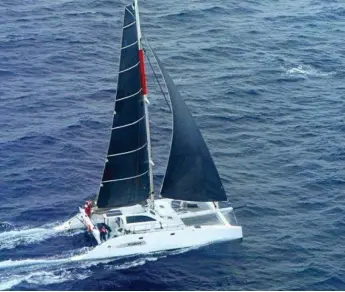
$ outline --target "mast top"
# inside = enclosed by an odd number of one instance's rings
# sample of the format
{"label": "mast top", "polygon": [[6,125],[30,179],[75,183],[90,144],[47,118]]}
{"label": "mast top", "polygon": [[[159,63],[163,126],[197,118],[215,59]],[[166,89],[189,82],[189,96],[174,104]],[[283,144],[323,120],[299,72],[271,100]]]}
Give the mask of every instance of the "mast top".
{"label": "mast top", "polygon": [[134,0],[134,6],[136,22],[137,32],[139,48],[140,51],[142,48],[141,40],[142,36],[140,23],[139,10],[138,0]]}

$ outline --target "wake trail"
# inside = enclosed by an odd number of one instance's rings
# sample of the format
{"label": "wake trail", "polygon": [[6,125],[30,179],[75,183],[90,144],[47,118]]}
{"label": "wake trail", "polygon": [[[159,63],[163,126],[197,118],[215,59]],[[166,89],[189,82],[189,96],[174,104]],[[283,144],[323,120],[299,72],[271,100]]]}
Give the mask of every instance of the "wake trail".
{"label": "wake trail", "polygon": [[66,263],[70,261],[70,258],[64,258],[60,259],[33,259],[13,260],[9,260],[1,261],[0,264],[0,270],[5,269],[22,267],[27,266],[31,266],[38,265],[43,266],[55,264],[59,264]]}
{"label": "wake trail", "polygon": [[73,281],[84,280],[92,275],[94,269],[101,265],[103,269],[110,271],[125,270],[144,265],[149,262],[157,261],[167,257],[182,254],[199,248],[202,246],[195,246],[191,247],[170,251],[164,251],[134,256],[113,258],[107,258],[98,260],[82,261],[73,261],[72,256],[86,252],[89,248],[85,247],[75,250],[50,258],[32,259],[10,260],[0,261],[0,290],[8,290],[24,282],[32,285],[37,289],[42,286],[69,281]]}
{"label": "wake trail", "polygon": [[63,259],[32,259],[13,261],[11,260],[0,262],[0,290],[8,290],[24,282],[34,285],[37,287],[70,281],[81,280],[90,277],[91,271],[87,270],[83,270],[76,272],[75,267],[69,268],[65,265],[71,262],[69,258]]}
{"label": "wake trail", "polygon": [[[47,278],[56,278],[56,273],[53,271],[49,271],[53,266],[59,265],[68,262],[68,259],[26,259],[22,260],[6,260],[0,262],[0,290],[7,290],[23,282],[34,283],[40,284],[39,282],[43,283],[42,279]],[[63,280],[63,278],[60,279]]]}
{"label": "wake trail", "polygon": [[76,230],[67,232],[65,231],[57,231],[52,228],[56,223],[53,224],[49,224],[39,228],[27,228],[2,232],[0,234],[0,249],[11,249],[15,248],[20,245],[27,245],[41,242],[53,237],[64,235],[62,236],[72,236],[79,233],[84,232],[81,230]]}
{"label": "wake trail", "polygon": [[17,285],[23,282],[25,282],[39,286],[46,285],[68,281],[72,281],[88,277],[90,272],[89,270],[83,270],[77,273],[75,271],[76,268],[84,267],[80,263],[76,264],[76,262],[71,260],[72,256],[85,252],[89,248],[85,248],[69,251],[58,256],[34,259],[5,260],[0,262],[0,290],[8,290]]}

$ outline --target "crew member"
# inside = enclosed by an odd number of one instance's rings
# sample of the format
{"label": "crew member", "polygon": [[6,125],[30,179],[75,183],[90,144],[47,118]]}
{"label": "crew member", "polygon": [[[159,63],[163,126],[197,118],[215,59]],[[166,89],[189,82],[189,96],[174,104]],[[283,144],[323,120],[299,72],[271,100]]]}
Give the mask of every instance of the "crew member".
{"label": "crew member", "polygon": [[92,202],[93,201],[90,200],[86,201],[86,202],[84,206],[84,210],[87,216],[90,217],[91,217],[91,214]]}
{"label": "crew member", "polygon": [[102,225],[99,230],[100,230],[100,238],[101,242],[102,242],[106,241],[107,237],[107,235],[108,231],[105,225]]}

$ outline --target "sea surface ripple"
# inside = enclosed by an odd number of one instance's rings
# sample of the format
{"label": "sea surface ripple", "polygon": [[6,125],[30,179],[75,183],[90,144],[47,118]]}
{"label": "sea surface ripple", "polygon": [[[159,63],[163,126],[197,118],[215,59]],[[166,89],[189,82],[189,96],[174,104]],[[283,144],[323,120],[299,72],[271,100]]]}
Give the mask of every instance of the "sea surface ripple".
{"label": "sea surface ripple", "polygon": [[[100,181],[109,137],[117,77],[123,8],[129,1],[121,0],[0,0],[0,198],[0,289],[27,290],[294,290],[345,290],[345,138],[344,113],[345,79],[345,7],[342,0],[275,1],[267,0],[220,1],[142,0],[141,5],[143,31],[175,80],[201,129],[217,164],[229,198],[234,205],[248,204],[246,208],[238,210],[237,217],[244,229],[244,240],[240,243],[221,243],[193,249],[126,258],[109,261],[75,264],[65,260],[70,256],[81,252],[93,242],[84,232],[56,233],[50,228],[75,214],[84,199],[95,196]],[[149,69],[150,112],[157,187],[164,174],[169,147],[170,119],[165,103]]]}

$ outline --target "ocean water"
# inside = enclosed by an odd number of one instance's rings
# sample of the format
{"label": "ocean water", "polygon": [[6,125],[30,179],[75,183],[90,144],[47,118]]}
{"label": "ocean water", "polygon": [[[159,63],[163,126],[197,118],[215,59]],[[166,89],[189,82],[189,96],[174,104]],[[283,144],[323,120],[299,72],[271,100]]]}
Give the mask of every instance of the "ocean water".
{"label": "ocean water", "polygon": [[[232,205],[247,204],[246,208],[237,210],[237,218],[243,227],[244,241],[235,243],[222,243],[176,251],[95,262],[71,263],[67,258],[82,251],[93,242],[83,231],[56,233],[51,228],[73,215],[84,200],[95,195],[100,181],[107,148],[116,87],[123,7],[131,1],[117,0],[0,0],[0,290],[258,290],[345,290],[345,123],[345,74],[345,6],[342,0],[278,0],[209,1],[193,0],[142,0],[141,5],[143,31],[171,74],[195,117],[214,157]],[[163,177],[169,148],[170,118],[165,103],[149,70],[150,113],[156,180],[158,186]]]}

